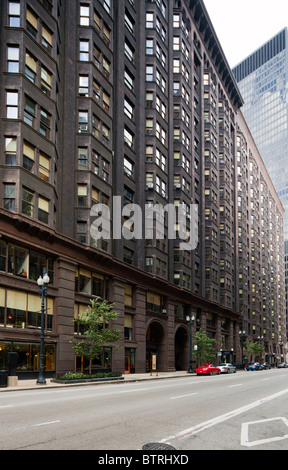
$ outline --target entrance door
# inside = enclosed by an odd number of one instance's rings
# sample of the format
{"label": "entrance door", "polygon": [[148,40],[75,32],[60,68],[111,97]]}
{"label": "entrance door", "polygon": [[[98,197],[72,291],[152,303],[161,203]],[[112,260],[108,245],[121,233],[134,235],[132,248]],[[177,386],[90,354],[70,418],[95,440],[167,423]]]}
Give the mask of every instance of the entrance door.
{"label": "entrance door", "polygon": [[83,356],[76,355],[75,358],[75,373],[83,373]]}
{"label": "entrance door", "polygon": [[125,356],[125,374],[129,374],[130,372],[130,356]]}

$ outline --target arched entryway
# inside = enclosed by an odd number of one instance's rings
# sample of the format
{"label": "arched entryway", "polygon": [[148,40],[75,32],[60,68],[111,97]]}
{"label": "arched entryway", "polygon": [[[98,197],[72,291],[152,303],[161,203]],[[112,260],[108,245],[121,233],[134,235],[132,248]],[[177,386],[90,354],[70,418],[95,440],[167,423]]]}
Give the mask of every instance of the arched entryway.
{"label": "arched entryway", "polygon": [[146,371],[148,372],[154,370],[161,371],[165,371],[167,368],[166,353],[165,334],[165,330],[163,325],[160,321],[156,320],[152,320],[148,325],[146,335]]}
{"label": "arched entryway", "polygon": [[187,329],[183,326],[181,326],[176,330],[175,337],[175,369],[178,370],[186,370],[188,369],[189,361],[189,333]]}

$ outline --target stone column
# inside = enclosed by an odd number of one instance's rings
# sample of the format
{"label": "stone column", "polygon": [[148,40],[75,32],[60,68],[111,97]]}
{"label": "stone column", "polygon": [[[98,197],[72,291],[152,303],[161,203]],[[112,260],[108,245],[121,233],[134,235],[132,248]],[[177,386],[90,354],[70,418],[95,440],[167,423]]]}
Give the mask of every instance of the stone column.
{"label": "stone column", "polygon": [[134,304],[135,308],[134,327],[134,338],[136,342],[135,371],[137,373],[142,373],[146,372],[146,290],[136,287],[134,291]]}
{"label": "stone column", "polygon": [[57,258],[55,274],[58,290],[58,294],[54,304],[54,320],[55,330],[59,335],[56,357],[56,375],[70,371],[74,372],[75,364],[75,355],[74,350],[70,341],[74,336],[74,313],[75,291],[75,270],[76,264],[65,258]]}
{"label": "stone column", "polygon": [[110,290],[110,299],[114,306],[114,310],[119,313],[119,317],[112,322],[114,323],[110,326],[119,330],[122,340],[116,343],[117,347],[116,349],[112,348],[112,371],[117,372],[124,373],[125,366],[124,331],[124,319],[125,309],[124,305],[125,283],[121,280],[117,278],[113,278],[111,281]]}

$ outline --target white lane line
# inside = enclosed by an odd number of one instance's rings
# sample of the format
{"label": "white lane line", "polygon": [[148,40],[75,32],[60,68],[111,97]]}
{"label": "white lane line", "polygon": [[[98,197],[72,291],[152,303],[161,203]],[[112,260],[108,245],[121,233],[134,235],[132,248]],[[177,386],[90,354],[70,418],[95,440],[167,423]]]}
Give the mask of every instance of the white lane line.
{"label": "white lane line", "polygon": [[152,390],[149,388],[143,388],[139,389],[131,389],[117,392],[120,393],[126,393],[139,392],[143,391]]}
{"label": "white lane line", "polygon": [[59,420],[55,420],[57,421],[46,422],[33,425],[35,427],[43,426],[47,425],[56,424],[54,423],[58,423],[61,421]]}
{"label": "white lane line", "polygon": [[12,408],[16,406],[14,405],[2,405],[4,406],[0,406],[0,409]]}
{"label": "white lane line", "polygon": [[198,395],[198,393],[194,393],[190,394],[182,395],[180,396],[170,397],[170,399],[176,399],[188,397],[196,395]]}
{"label": "white lane line", "polygon": [[203,431],[218,424],[228,420],[248,411],[263,404],[280,397],[288,393],[288,388],[282,391],[259,400],[229,412],[207,421],[191,427],[184,430],[174,435],[170,436],[166,438],[161,441],[163,443],[170,442],[176,439],[182,439],[187,438],[193,435]]}
{"label": "white lane line", "polygon": [[242,386],[242,384],[236,384],[234,385],[228,386],[228,388],[239,387],[237,386]]}

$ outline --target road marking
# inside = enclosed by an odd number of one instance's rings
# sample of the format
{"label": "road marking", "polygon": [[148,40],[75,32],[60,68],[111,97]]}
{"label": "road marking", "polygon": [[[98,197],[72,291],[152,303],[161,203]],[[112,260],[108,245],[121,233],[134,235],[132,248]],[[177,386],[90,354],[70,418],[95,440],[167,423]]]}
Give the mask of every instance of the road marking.
{"label": "road marking", "polygon": [[203,431],[209,428],[217,425],[221,423],[237,416],[261,405],[275,399],[288,393],[288,388],[282,391],[259,400],[219,416],[207,421],[191,427],[184,430],[174,435],[170,436],[166,438],[161,441],[163,443],[168,443],[176,439],[184,439]]}
{"label": "road marking", "polygon": [[198,395],[198,393],[191,393],[193,394],[182,395],[180,396],[170,397],[170,399],[176,399],[181,398],[188,397],[196,395]]}
{"label": "road marking", "polygon": [[288,429],[288,420],[284,417],[278,417],[276,418],[266,419],[262,420],[249,422],[245,423],[242,423],[241,432],[241,445],[243,446],[250,447],[277,441],[283,440],[288,438],[288,434],[281,436],[277,436],[269,438],[252,441],[249,442],[249,425],[264,423],[282,420],[283,422],[286,426]]}
{"label": "road marking", "polygon": [[228,386],[228,388],[239,387],[237,386],[242,386],[242,384],[236,384],[234,385]]}
{"label": "road marking", "polygon": [[54,423],[58,423],[61,421],[59,420],[55,420],[57,421],[46,422],[33,425],[35,427],[43,426],[47,425],[56,424]]}
{"label": "road marking", "polygon": [[14,405],[2,405],[1,407],[0,405],[0,409],[11,408],[16,406]]}
{"label": "road marking", "polygon": [[143,388],[139,389],[133,389],[121,391],[117,392],[119,393],[124,393],[139,392],[143,391],[152,390],[149,388]]}

